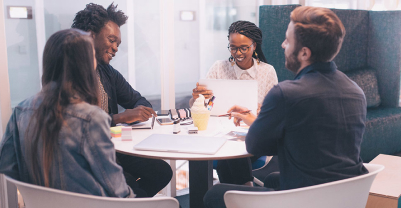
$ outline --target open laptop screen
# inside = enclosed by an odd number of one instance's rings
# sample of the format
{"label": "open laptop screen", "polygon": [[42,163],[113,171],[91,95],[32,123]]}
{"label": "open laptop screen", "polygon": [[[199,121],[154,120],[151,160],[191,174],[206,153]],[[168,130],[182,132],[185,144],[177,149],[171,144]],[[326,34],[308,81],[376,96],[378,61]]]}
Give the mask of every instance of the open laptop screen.
{"label": "open laptop screen", "polygon": [[206,85],[207,89],[212,90],[215,97],[213,107],[211,111],[211,115],[217,115],[226,114],[228,109],[235,105],[243,106],[254,112],[255,114],[258,106],[258,88],[256,80],[232,80],[210,79],[202,79],[198,81],[200,85]]}

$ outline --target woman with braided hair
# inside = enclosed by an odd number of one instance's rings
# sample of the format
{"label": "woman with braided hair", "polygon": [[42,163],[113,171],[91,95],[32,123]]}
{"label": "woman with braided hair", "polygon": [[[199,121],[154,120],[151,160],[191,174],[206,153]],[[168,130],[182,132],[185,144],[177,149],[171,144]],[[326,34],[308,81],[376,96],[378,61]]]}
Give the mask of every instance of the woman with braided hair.
{"label": "woman with braided hair", "polygon": [[[254,23],[247,21],[236,21],[229,26],[228,35],[229,44],[228,49],[231,54],[228,60],[221,60],[215,62],[208,72],[206,78],[211,79],[249,80],[256,80],[258,84],[258,111],[265,97],[272,87],[278,83],[277,76],[274,67],[268,64],[262,50],[262,32]],[[250,158],[246,158],[227,160],[222,160],[218,161],[216,169],[221,183],[226,183],[242,185],[253,185],[252,167],[251,163],[255,161],[261,156],[254,156]],[[212,98],[213,92],[205,87],[197,83],[197,87],[193,89],[192,97],[189,104],[192,105],[195,99],[201,94],[207,99]],[[268,161],[272,158],[268,156]]]}
{"label": "woman with braided hair", "polygon": [[[232,23],[228,31],[228,41],[229,39],[228,49],[232,55],[226,60],[220,60],[215,62],[208,72],[206,76],[207,79],[218,79],[241,80],[256,80],[258,83],[258,103],[260,107],[264,98],[271,88],[278,83],[277,76],[274,67],[268,64],[262,50],[262,32],[254,23],[247,21],[237,21]],[[198,98],[200,94],[204,95],[207,100],[213,96],[213,92],[200,85],[197,82],[197,86],[193,90],[192,97],[190,101],[191,106],[196,98]]]}

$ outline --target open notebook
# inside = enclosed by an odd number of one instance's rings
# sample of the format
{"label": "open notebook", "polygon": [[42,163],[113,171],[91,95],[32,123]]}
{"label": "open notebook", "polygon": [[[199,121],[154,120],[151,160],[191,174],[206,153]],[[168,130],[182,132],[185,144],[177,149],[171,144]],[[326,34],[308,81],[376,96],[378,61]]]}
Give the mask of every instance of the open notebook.
{"label": "open notebook", "polygon": [[209,154],[214,154],[223,146],[226,141],[226,138],[212,137],[197,136],[185,135],[181,135],[159,134],[153,134],[134,146],[134,149],[139,150],[159,151],[166,152],[179,152],[186,153]]}

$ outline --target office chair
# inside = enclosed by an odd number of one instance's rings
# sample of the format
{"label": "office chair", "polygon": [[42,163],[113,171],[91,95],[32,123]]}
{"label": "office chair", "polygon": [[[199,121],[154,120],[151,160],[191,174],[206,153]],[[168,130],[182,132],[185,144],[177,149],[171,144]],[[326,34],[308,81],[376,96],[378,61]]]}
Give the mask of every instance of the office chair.
{"label": "office chair", "polygon": [[300,208],[319,208],[323,207],[328,208],[365,208],[369,193],[370,188],[377,174],[385,168],[381,165],[371,164],[365,164],[363,165],[368,169],[369,173],[362,175],[350,178],[332,182],[306,187],[295,189],[280,191],[262,192],[240,191],[227,191],[224,196],[224,200],[227,208],[245,208],[249,207],[256,208],[291,208],[295,207]]}
{"label": "office chair", "polygon": [[177,200],[171,197],[142,198],[123,198],[105,197],[76,193],[30,184],[16,180],[6,176],[6,180],[16,185],[23,198],[27,208],[72,208],[108,208],[112,207],[125,208],[157,208],[161,207],[166,208],[178,208],[179,204]]}

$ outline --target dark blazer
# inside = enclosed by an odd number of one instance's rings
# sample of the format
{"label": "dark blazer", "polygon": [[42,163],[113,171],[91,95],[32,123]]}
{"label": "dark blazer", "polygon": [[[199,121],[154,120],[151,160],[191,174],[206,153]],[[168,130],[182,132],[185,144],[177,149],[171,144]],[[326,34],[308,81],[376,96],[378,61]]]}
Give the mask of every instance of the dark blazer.
{"label": "dark blazer", "polygon": [[[149,101],[147,101],[145,97],[142,97],[140,93],[134,90],[131,86],[119,72],[110,65],[102,64],[98,64],[97,69],[99,72],[102,83],[105,91],[108,95],[108,99],[109,113],[112,118],[112,114],[118,114],[118,108],[117,104],[121,106],[126,109],[132,109],[140,105],[148,107],[152,107]],[[115,126],[114,120],[112,120],[111,125]]]}
{"label": "dark blazer", "polygon": [[330,182],[363,174],[367,172],[360,157],[360,147],[365,127],[366,113],[366,101],[363,91],[351,80],[344,74],[338,70],[334,62],[315,63],[302,69],[297,75],[294,80],[281,82],[272,89],[265,98],[259,115],[249,130],[246,139],[247,151],[255,155],[279,155],[280,185],[281,190],[297,188]]}

